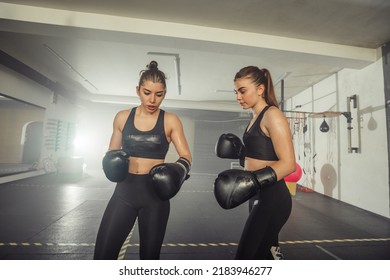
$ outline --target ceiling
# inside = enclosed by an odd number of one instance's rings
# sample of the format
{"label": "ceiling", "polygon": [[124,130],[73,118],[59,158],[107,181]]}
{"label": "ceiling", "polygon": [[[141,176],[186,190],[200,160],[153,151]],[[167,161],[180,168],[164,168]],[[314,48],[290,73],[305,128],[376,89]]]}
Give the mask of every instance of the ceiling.
{"label": "ceiling", "polygon": [[0,2],[0,50],[29,66],[65,88],[64,94],[76,102],[88,102],[129,104],[138,102],[135,91],[140,71],[153,59],[168,76],[168,92],[164,103],[165,107],[236,111],[241,110],[234,98],[232,79],[237,71],[244,66],[253,65],[269,69],[272,73],[279,100],[291,97],[343,68],[361,69],[380,58],[379,48],[390,40],[390,0],[240,0],[162,0],[158,1],[124,0],[17,0]]}

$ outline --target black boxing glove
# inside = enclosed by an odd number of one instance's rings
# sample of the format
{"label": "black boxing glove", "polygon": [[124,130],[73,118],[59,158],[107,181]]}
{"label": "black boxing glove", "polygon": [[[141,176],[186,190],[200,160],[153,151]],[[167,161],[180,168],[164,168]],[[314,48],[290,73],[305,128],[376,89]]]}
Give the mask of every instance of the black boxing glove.
{"label": "black boxing glove", "polygon": [[215,148],[215,152],[218,157],[222,158],[235,159],[239,159],[240,161],[240,165],[244,167],[245,151],[245,147],[240,138],[237,136],[231,133],[226,133],[228,134],[222,134],[219,138],[216,144]]}
{"label": "black boxing glove", "polygon": [[224,171],[219,174],[214,183],[214,195],[217,201],[222,208],[227,209],[235,208],[248,200],[255,195],[259,188],[256,180],[251,172],[243,170],[235,169],[230,169]]}
{"label": "black boxing glove", "polygon": [[235,169],[231,169],[221,172],[216,179],[214,183],[214,194],[217,201],[222,208],[229,209],[236,207],[247,201],[255,195],[259,190],[276,182],[277,178],[276,174],[271,167],[268,166],[253,172],[249,171]]}
{"label": "black boxing glove", "polygon": [[103,170],[105,174],[105,175],[110,181],[115,182],[121,182],[127,177],[129,165],[128,154],[124,151],[119,149],[117,150],[111,150],[107,151],[102,161]]}
{"label": "black boxing glove", "polygon": [[150,170],[149,174],[151,175],[153,183],[153,187],[158,197],[163,201],[168,200],[175,196],[179,191],[184,181],[189,178],[189,173],[191,165],[187,159],[181,157],[174,163],[165,163],[159,164],[155,166]]}

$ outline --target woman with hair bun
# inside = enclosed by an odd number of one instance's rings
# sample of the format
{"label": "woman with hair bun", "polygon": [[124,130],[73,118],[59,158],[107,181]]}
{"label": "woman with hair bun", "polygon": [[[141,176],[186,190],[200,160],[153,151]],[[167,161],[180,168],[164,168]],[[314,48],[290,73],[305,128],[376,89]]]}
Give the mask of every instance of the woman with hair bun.
{"label": "woman with hair bun", "polygon": [[[151,61],[145,70],[141,70],[139,82],[136,90],[141,102],[139,106],[118,112],[113,120],[113,131],[109,145],[109,149],[103,159],[103,170],[108,179],[117,183],[115,190],[108,204],[103,216],[97,236],[94,254],[94,259],[117,259],[121,248],[138,218],[138,224],[140,241],[139,254],[140,259],[159,259],[170,211],[170,198],[176,195],[184,181],[188,179],[192,158],[180,119],[174,114],[166,112],[159,108],[166,95],[166,75],[158,69],[157,61]],[[165,156],[172,141],[179,156],[178,161],[171,163],[165,163]]]}

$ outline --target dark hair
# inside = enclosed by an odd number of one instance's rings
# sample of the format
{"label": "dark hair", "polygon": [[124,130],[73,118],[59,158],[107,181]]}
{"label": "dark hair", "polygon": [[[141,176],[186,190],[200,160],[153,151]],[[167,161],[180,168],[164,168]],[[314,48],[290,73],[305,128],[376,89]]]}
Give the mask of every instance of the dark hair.
{"label": "dark hair", "polygon": [[158,69],[158,63],[155,61],[151,61],[146,67],[148,68],[145,70],[140,71],[139,87],[140,86],[142,85],[144,81],[151,81],[157,83],[162,83],[164,87],[165,90],[166,88],[166,76],[163,72]]}
{"label": "dark hair", "polygon": [[279,108],[278,102],[277,102],[276,98],[273,84],[270,72],[266,69],[265,68],[261,69],[255,66],[248,66],[239,70],[236,74],[234,78],[234,82],[238,79],[245,78],[249,78],[254,83],[258,86],[262,84],[265,86],[264,96],[263,96],[267,104]]}

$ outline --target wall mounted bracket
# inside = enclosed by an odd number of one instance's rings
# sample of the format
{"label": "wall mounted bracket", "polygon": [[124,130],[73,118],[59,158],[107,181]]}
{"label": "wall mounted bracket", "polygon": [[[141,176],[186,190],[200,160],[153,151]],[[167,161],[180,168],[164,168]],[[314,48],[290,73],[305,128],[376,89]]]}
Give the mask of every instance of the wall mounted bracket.
{"label": "wall mounted bracket", "polygon": [[351,153],[356,153],[360,152],[360,150],[359,145],[354,147],[352,147],[352,130],[353,128],[352,123],[353,117],[352,119],[351,106],[351,101],[353,104],[353,108],[356,109],[357,107],[358,100],[357,99],[357,95],[352,95],[354,96],[347,97],[347,112],[343,114],[347,119],[347,124],[348,124],[347,128],[348,132],[348,152]]}

